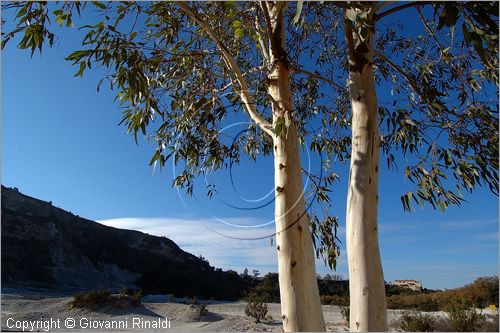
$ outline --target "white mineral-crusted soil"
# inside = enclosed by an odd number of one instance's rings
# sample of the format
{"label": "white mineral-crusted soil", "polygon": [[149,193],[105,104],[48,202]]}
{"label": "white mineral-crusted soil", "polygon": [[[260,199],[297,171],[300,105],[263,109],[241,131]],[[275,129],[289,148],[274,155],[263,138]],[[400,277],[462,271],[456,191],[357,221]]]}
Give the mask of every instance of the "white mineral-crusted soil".
{"label": "white mineral-crusted soil", "polygon": [[[51,331],[68,331],[63,322],[69,318],[73,318],[76,326],[73,330],[90,331],[109,331],[105,327],[92,329],[85,327],[80,327],[80,323],[84,325],[91,323],[95,325],[116,322],[128,323],[126,328],[112,329],[114,331],[143,330],[148,327],[133,327],[134,317],[142,323],[165,322],[167,318],[170,328],[160,328],[154,331],[196,331],[227,332],[231,331],[244,332],[282,332],[281,317],[279,304],[268,304],[268,319],[258,324],[244,313],[246,303],[242,302],[223,302],[211,301],[207,306],[208,312],[201,316],[199,305],[188,305],[178,302],[167,302],[167,296],[144,296],[141,306],[121,309],[109,306],[102,307],[96,310],[72,308],[70,304],[72,297],[67,294],[44,291],[30,290],[2,289],[1,325],[2,331],[17,330],[11,326],[16,322],[36,322],[49,320],[60,321],[59,327],[51,327]],[[348,325],[343,319],[338,306],[323,306],[324,313],[328,331],[348,331]],[[388,310],[389,327],[390,331],[398,331],[395,324],[402,312],[401,310]],[[445,317],[445,312],[431,312],[436,317]],[[498,312],[486,315],[499,315]]]}

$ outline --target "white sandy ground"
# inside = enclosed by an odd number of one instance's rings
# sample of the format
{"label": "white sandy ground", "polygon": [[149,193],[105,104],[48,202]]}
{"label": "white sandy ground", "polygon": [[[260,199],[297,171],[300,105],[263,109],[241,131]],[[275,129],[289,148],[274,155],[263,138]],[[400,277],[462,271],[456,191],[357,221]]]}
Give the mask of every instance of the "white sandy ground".
{"label": "white sandy ground", "polygon": [[[279,304],[268,304],[269,313],[273,318],[257,324],[253,319],[244,316],[245,302],[213,302],[207,306],[208,314],[200,318],[198,308],[180,303],[168,303],[166,296],[150,296],[143,298],[143,306],[124,309],[119,309],[111,307],[104,307],[96,311],[85,309],[72,308],[69,304],[73,297],[47,293],[30,293],[13,290],[2,290],[1,325],[2,331],[18,331],[23,329],[12,327],[15,323],[29,325],[40,325],[33,330],[45,331],[49,320],[53,320],[49,331],[68,331],[67,323],[76,325],[71,331],[108,331],[104,325],[115,324],[113,331],[140,331],[148,328],[159,322],[170,325],[170,328],[161,327],[153,331],[193,331],[226,332],[230,331],[245,332],[265,331],[272,332],[282,332]],[[324,313],[328,331],[348,331],[348,326],[341,316],[339,307],[333,306],[323,306]],[[402,311],[398,310],[388,310],[388,317],[391,331],[396,331],[394,323],[399,317]],[[436,316],[445,316],[444,312],[432,312]],[[94,325],[93,329],[84,326],[90,324]],[[24,330],[30,331],[32,327],[28,327]],[[118,323],[122,324],[117,328]]]}

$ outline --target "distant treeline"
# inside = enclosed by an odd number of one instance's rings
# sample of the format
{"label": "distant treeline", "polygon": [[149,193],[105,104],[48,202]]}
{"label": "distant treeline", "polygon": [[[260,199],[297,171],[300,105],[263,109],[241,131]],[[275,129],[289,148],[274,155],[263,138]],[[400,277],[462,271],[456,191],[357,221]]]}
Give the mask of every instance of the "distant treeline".
{"label": "distant treeline", "polygon": [[[389,309],[414,309],[422,311],[432,311],[449,310],[450,307],[458,303],[463,305],[472,306],[483,308],[493,304],[498,307],[499,303],[499,280],[497,276],[477,278],[474,282],[463,287],[444,291],[425,289],[419,292],[407,288],[386,284],[387,305]],[[349,304],[349,284],[348,280],[329,279],[318,279],[318,286],[322,303],[324,304],[344,306]],[[258,281],[250,277],[246,278],[253,281],[254,285],[247,294],[258,298],[264,302],[280,302],[278,278],[278,273],[268,273],[262,280]]]}
{"label": "distant treeline", "polygon": [[387,298],[387,302],[388,308],[397,309],[416,309],[422,311],[448,311],[454,306],[458,304],[480,308],[484,308],[490,305],[495,305],[497,308],[499,304],[499,280],[497,276],[483,277],[477,278],[474,282],[463,287],[449,290],[423,293],[411,293],[407,294],[393,295]]}

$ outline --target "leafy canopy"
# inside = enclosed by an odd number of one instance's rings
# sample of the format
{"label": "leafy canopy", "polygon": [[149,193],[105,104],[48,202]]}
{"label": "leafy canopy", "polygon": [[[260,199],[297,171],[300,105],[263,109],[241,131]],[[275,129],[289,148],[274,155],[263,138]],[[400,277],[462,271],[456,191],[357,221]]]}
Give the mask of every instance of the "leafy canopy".
{"label": "leafy canopy", "polygon": [[[287,34],[286,59],[292,75],[293,111],[301,145],[322,156],[322,173],[317,175],[304,171],[312,184],[306,199],[315,202],[310,213],[313,233],[318,255],[322,254],[331,267],[335,267],[338,250],[336,235],[338,220],[329,213],[331,187],[338,177],[331,171],[333,162],[342,162],[350,159],[350,102],[347,87],[348,67],[344,34],[345,23],[357,28],[362,37],[370,28],[375,30],[375,51],[376,81],[380,89],[390,87],[390,101],[381,100],[379,109],[382,150],[391,169],[403,166],[406,177],[415,184],[415,190],[401,196],[404,209],[411,210],[411,200],[422,206],[425,202],[442,209],[463,202],[462,191],[471,191],[478,185],[486,185],[498,196],[498,2],[377,3],[372,20],[364,15],[366,4],[359,2],[300,2],[283,6]],[[76,50],[66,57],[77,67],[76,77],[95,66],[106,67],[109,73],[99,82],[98,91],[105,82],[114,91],[123,111],[122,123],[135,138],[142,134],[157,143],[150,165],[163,167],[170,158],[176,165],[183,161],[182,171],[173,184],[192,192],[196,176],[216,171],[238,162],[242,153],[254,158],[272,153],[271,136],[254,122],[233,141],[224,140],[221,130],[236,115],[249,113],[241,95],[248,94],[252,108],[265,121],[272,122],[271,106],[273,102],[267,92],[267,79],[274,66],[269,60],[269,22],[264,5],[254,2],[196,2],[185,4],[200,21],[196,21],[174,2],[100,2],[91,3],[69,2],[50,4],[43,2],[1,3],[4,13],[15,11],[11,31],[2,30],[2,47],[20,33],[19,48],[42,52],[44,45],[53,46],[57,39],[51,22],[68,27],[78,26],[85,33],[80,50]],[[414,11],[422,24],[411,29],[394,15],[403,9]],[[231,54],[249,89],[244,89],[223,53]],[[278,118],[271,129],[278,135],[286,126],[284,119]],[[213,38],[199,22],[205,22],[217,39]]]}

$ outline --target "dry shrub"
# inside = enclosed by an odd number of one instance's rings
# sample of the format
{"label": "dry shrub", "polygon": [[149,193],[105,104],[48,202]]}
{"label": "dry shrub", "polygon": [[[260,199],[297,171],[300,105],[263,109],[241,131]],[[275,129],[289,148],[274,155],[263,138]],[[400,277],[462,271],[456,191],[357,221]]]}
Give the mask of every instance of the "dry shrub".
{"label": "dry shrub", "polygon": [[70,303],[71,307],[84,308],[95,308],[101,306],[106,305],[110,303],[111,296],[111,292],[108,290],[90,290],[92,291],[81,292],[75,295],[73,299]]}
{"label": "dry shrub", "polygon": [[430,332],[436,330],[436,321],[434,317],[430,315],[417,312],[410,312],[404,311],[399,321],[400,328],[405,331],[418,332]]}
{"label": "dry shrub", "polygon": [[197,296],[192,297],[194,298],[187,298],[184,300],[184,304],[191,305],[196,305],[198,304],[198,300]]}
{"label": "dry shrub", "polygon": [[341,314],[344,319],[348,324],[350,320],[350,307],[348,306],[341,306],[340,309]]}
{"label": "dry shrub", "polygon": [[83,292],[76,294],[70,304],[71,307],[95,309],[106,305],[118,308],[122,308],[135,307],[141,305],[142,290],[138,289],[122,289],[118,295],[112,295],[109,290],[94,290]]}
{"label": "dry shrub", "polygon": [[[122,288],[119,295],[118,296],[117,302],[119,307],[125,307],[127,302],[131,304],[129,305],[135,306],[140,305],[142,296],[143,296],[142,289],[124,288]],[[124,304],[119,304],[121,303],[126,303]]]}
{"label": "dry shrub", "polygon": [[485,321],[481,329],[481,331],[486,332],[499,332],[499,317],[497,314],[493,319],[492,321]]}
{"label": "dry shrub", "polygon": [[330,295],[322,295],[320,296],[321,302],[322,304],[329,305],[348,306],[349,304],[349,298],[348,296]]}
{"label": "dry shrub", "polygon": [[466,308],[465,306],[455,305],[448,313],[449,320],[452,326],[456,331],[467,332],[471,332],[480,331],[482,327],[485,322],[485,318],[480,311],[478,311],[474,308]]}
{"label": "dry shrub", "polygon": [[247,297],[247,304],[245,309],[245,313],[246,315],[255,319],[257,323],[258,323],[265,318],[268,311],[268,309],[267,304],[263,302],[261,298],[260,298],[255,295],[252,294]]}

